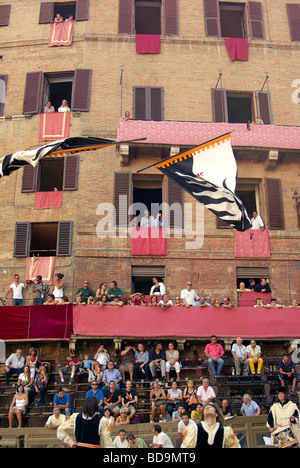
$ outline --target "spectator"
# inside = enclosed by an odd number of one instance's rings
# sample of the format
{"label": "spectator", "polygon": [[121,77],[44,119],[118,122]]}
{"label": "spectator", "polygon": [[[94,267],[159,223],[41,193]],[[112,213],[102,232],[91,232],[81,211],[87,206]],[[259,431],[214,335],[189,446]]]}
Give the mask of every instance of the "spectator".
{"label": "spectator", "polygon": [[277,306],[277,302],[275,298],[271,298],[270,303],[265,305],[265,308],[276,308]]}
{"label": "spectator", "polygon": [[220,307],[227,308],[232,308],[233,306],[230,302],[230,298],[228,297],[224,297],[223,300],[224,301],[220,303]]}
{"label": "spectator", "polygon": [[44,365],[49,368],[50,364],[51,363],[45,362],[42,363],[38,356],[37,350],[33,348],[31,348],[27,357],[26,358],[26,363],[30,368],[30,370],[32,378],[34,378],[36,371],[36,369],[42,365]]}
{"label": "spectator", "polygon": [[104,402],[104,396],[103,392],[98,386],[98,382],[95,380],[91,382],[91,389],[86,392],[85,398],[94,397],[97,399],[98,405],[98,410],[100,414],[101,418],[103,415],[104,406],[103,408]]}
{"label": "spectator", "polygon": [[47,295],[49,291],[49,287],[46,283],[42,281],[42,276],[38,275],[35,280],[36,281],[33,286],[33,293],[35,293],[33,301],[33,305],[41,305],[44,303],[46,295]]}
{"label": "spectator", "polygon": [[112,379],[109,384],[108,388],[104,390],[104,408],[110,408],[115,418],[119,415],[120,411],[121,401],[121,394],[119,388],[118,390],[115,383]]}
{"label": "spectator", "polygon": [[65,98],[62,102],[60,107],[58,108],[58,112],[70,112],[71,110],[68,105],[67,99],[66,101]]}
{"label": "spectator", "polygon": [[14,281],[10,286],[7,292],[6,293],[5,298],[6,300],[11,290],[13,293],[13,306],[23,306],[24,301],[23,298],[23,292],[28,286],[28,282],[26,281],[24,285],[24,283],[20,283],[20,278],[18,274],[14,274]]}
{"label": "spectator", "polygon": [[179,363],[180,356],[178,350],[175,350],[173,341],[168,344],[168,349],[166,352],[166,376],[168,380],[170,377],[170,371],[171,369],[175,369],[176,374],[178,381],[180,378],[180,361]]}
{"label": "spectator", "polygon": [[298,375],[295,369],[295,365],[291,359],[288,353],[284,353],[283,355],[283,359],[280,361],[279,366],[279,376],[282,388],[283,387],[285,387],[285,383],[288,382],[292,384],[292,388],[291,393],[296,393],[296,389],[297,379]]}
{"label": "spectator", "polygon": [[106,407],[108,408],[104,408],[104,411],[103,416],[101,420],[100,427],[100,442],[101,448],[113,448],[113,441],[111,437],[111,427],[115,424],[115,420],[113,416],[113,413],[110,408]]}
{"label": "spectator", "polygon": [[152,227],[154,222],[154,220],[153,216],[150,216],[150,214],[149,210],[145,210],[144,212],[144,216],[141,218],[140,227]]}
{"label": "spectator", "polygon": [[57,13],[54,19],[54,22],[63,22],[63,17],[58,13]]}
{"label": "spectator", "polygon": [[191,419],[197,423],[197,425],[199,421],[200,422],[202,416],[203,406],[202,404],[198,403],[196,406],[195,411],[194,409],[191,413]]}
{"label": "spectator", "polygon": [[50,101],[48,101],[45,106],[44,109],[44,113],[51,113],[55,112],[55,110],[54,105],[53,107]]}
{"label": "spectator", "polygon": [[252,290],[246,288],[246,286],[244,282],[240,282],[239,288],[237,290],[238,293],[249,292]]}
{"label": "spectator", "polygon": [[139,343],[137,347],[137,350],[135,354],[134,375],[134,379],[137,380],[145,378],[146,380],[150,380],[149,359],[149,355],[148,351],[146,351],[143,344]]}
{"label": "spectator", "polygon": [[233,414],[232,406],[231,405],[228,401],[229,400],[223,399],[221,405],[221,407],[222,413],[225,419],[230,418]]}
{"label": "spectator", "polygon": [[115,297],[109,302],[109,305],[113,306],[117,306],[122,307],[124,304],[122,300],[119,299],[121,298]]}
{"label": "spectator", "polygon": [[257,345],[255,340],[253,338],[250,343],[251,344],[247,346],[247,350],[249,363],[251,374],[255,374],[255,366],[257,363],[257,374],[260,375],[262,369],[263,361],[261,357],[261,346]]}
{"label": "spectator", "polygon": [[268,416],[267,425],[271,434],[271,440],[274,445],[278,442],[276,437],[278,433],[286,429],[290,428],[294,437],[297,441],[299,446],[300,442],[300,413],[298,408],[296,404],[289,400],[285,388],[278,388],[277,397],[277,402],[274,403],[271,408]]}
{"label": "spectator", "polygon": [[153,285],[151,288],[150,293],[151,297],[152,295],[159,296],[163,296],[165,293],[165,286],[163,282],[159,282],[158,278],[157,277],[153,277],[152,279]]}
{"label": "spectator", "polygon": [[126,425],[130,424],[130,420],[127,409],[123,407],[121,407],[119,416],[116,417],[115,421],[115,425]]}
{"label": "spectator", "polygon": [[165,220],[162,216],[162,211],[160,210],[153,222],[153,226],[159,228],[165,227]]}
{"label": "spectator", "polygon": [[105,387],[108,388],[111,381],[115,382],[116,388],[116,389],[120,390],[120,384],[122,380],[122,376],[119,370],[115,368],[114,367],[114,362],[110,360],[108,363],[107,368],[104,372],[102,378],[103,383],[104,385],[102,388],[103,392],[105,389]]}
{"label": "spectator", "polygon": [[129,420],[131,421],[134,416],[136,413],[136,409],[138,402],[138,396],[136,391],[132,386],[132,382],[129,380],[127,380],[125,390],[121,392],[121,399],[122,407],[126,409],[129,413]]}
{"label": "spectator", "polygon": [[91,367],[94,361],[91,359],[89,359],[89,355],[88,354],[84,354],[84,358],[81,362],[80,373],[82,372],[88,374],[89,376],[91,369]]}
{"label": "spectator", "polygon": [[[138,303],[137,305],[145,307],[146,306],[148,306],[148,304],[145,299],[145,295],[143,294],[139,294]],[[132,303],[128,304],[128,305],[132,305],[130,304]]]}
{"label": "spectator", "polygon": [[241,375],[241,365],[243,365],[243,375],[248,376],[249,372],[249,365],[247,348],[242,344],[243,340],[239,337],[238,337],[232,347],[232,354],[234,359],[234,363],[236,374],[237,375]]}
{"label": "spectator", "polygon": [[255,291],[255,289],[256,283],[254,279],[249,279],[249,284],[248,289],[249,287],[250,291]]}
{"label": "spectator", "polygon": [[254,306],[255,308],[258,307],[265,307],[265,306],[262,299],[261,298],[257,298],[255,302],[256,302]]}
{"label": "spectator", "polygon": [[27,365],[25,365],[23,369],[23,373],[20,374],[18,380],[17,385],[22,385],[24,389],[25,393],[27,393],[30,389],[33,382],[33,378],[30,371],[30,367]]}
{"label": "spectator", "polygon": [[44,305],[55,305],[59,302],[56,300],[55,301],[55,296],[52,294],[48,294],[47,299],[43,304]]}
{"label": "spectator", "polygon": [[181,307],[185,305],[183,304],[185,303],[181,302],[180,296],[176,296],[175,299],[174,304],[172,304],[176,307],[180,306]]}
{"label": "spectator", "polygon": [[259,416],[260,414],[260,409],[257,403],[250,398],[252,397],[248,394],[244,394],[243,397],[243,402],[240,412],[241,410],[242,415],[245,416]]}
{"label": "spectator", "polygon": [[164,310],[168,308],[173,306],[173,303],[171,299],[170,301],[168,294],[164,294],[161,300],[160,300],[158,305]]}
{"label": "spectator", "polygon": [[212,372],[212,374],[216,375],[220,375],[224,365],[224,351],[222,346],[218,343],[217,342],[217,338],[214,334],[211,337],[211,343],[206,345],[204,352],[207,358],[207,361],[210,368]]}
{"label": "spectator", "polygon": [[15,353],[11,354],[7,359],[5,363],[5,377],[6,385],[9,385],[10,376],[13,375],[17,375],[19,378],[19,375],[23,372],[23,368],[25,364],[25,359],[22,354],[22,349],[18,348]]}
{"label": "spectator", "polygon": [[125,350],[121,351],[121,357],[119,369],[122,376],[122,378],[125,382],[125,373],[128,372],[129,374],[129,379],[133,381],[133,376],[135,360],[135,348],[131,346],[128,342],[125,346]]}
{"label": "spectator", "polygon": [[124,119],[127,120],[131,120],[131,116],[129,111],[127,111],[126,110]]}
{"label": "spectator", "polygon": [[100,283],[99,287],[96,292],[95,299],[95,301],[100,301],[103,294],[107,295],[108,291],[107,284],[106,282],[101,282],[103,283]]}
{"label": "spectator", "polygon": [[192,284],[189,280],[186,285],[186,289],[182,290],[181,292],[181,296],[180,296],[185,306],[188,307],[192,306],[199,305],[199,297],[194,289],[192,289]]}
{"label": "spectator", "polygon": [[184,412],[182,415],[182,419],[181,420],[178,424],[178,430],[179,436],[182,442],[180,449],[181,448],[195,448],[197,440],[197,426],[195,422],[191,419],[189,417],[188,413]]}
{"label": "spectator", "polygon": [[144,439],[137,437],[132,433],[128,433],[127,435],[127,439],[130,445],[130,448],[148,448],[148,446]]}
{"label": "spectator", "polygon": [[54,398],[53,402],[54,408],[57,407],[60,409],[60,413],[66,416],[66,417],[70,417],[73,411],[73,409],[71,405],[70,395],[66,393],[65,392],[62,388],[60,388]]}
{"label": "spectator", "polygon": [[130,448],[130,445],[126,438],[127,433],[126,433],[125,429],[120,429],[119,434],[114,440],[113,444],[115,448],[122,448],[120,449]]}
{"label": "spectator", "polygon": [[107,292],[109,302],[113,301],[115,297],[119,298],[120,301],[122,298],[122,293],[121,289],[117,287],[117,283],[116,281],[112,281],[108,293]]}
{"label": "spectator", "polygon": [[14,396],[11,403],[8,416],[9,424],[9,428],[12,428],[13,418],[14,415],[16,415],[18,423],[18,428],[22,428],[22,417],[25,413],[28,405],[28,397],[26,393],[25,394],[23,385],[18,385],[17,389],[17,393]]}
{"label": "spectator", "polygon": [[174,446],[171,440],[167,434],[163,432],[161,426],[157,424],[155,424],[152,430],[153,436],[153,442],[148,446],[151,448],[174,448]]}
{"label": "spectator", "polygon": [[271,290],[269,285],[266,280],[267,279],[262,278],[261,280],[260,278],[260,283],[255,285],[255,292],[264,293],[271,293]]}
{"label": "spectator", "polygon": [[30,389],[29,394],[29,404],[31,405],[36,395],[40,394],[41,399],[40,400],[40,404],[43,405],[45,404],[45,395],[47,387],[48,381],[48,377],[46,373],[46,370],[44,366],[39,367],[39,371],[35,377],[32,388]]}
{"label": "spectator", "polygon": [[75,374],[79,369],[81,365],[80,361],[75,357],[71,357],[69,354],[66,358],[65,366],[60,368],[58,370],[61,382],[62,383],[64,383],[64,374],[71,374],[70,379],[70,383],[73,383]]}
{"label": "spectator", "polygon": [[281,308],[286,308],[286,305],[285,307],[284,302],[282,298],[280,298],[282,297],[278,298],[277,302],[276,307]]}
{"label": "spectator", "polygon": [[212,307],[216,307],[217,308],[221,306],[217,303],[217,302],[215,298],[210,298],[210,303]]}
{"label": "spectator", "polygon": [[265,230],[264,224],[262,219],[260,215],[255,211],[253,211],[253,216],[251,220],[251,223],[252,229],[257,230]]}
{"label": "spectator", "polygon": [[101,383],[102,377],[102,373],[100,368],[100,364],[96,361],[93,361],[91,367],[91,369],[88,376],[88,382],[91,382],[95,380],[99,386]]}
{"label": "spectator", "polygon": [[215,400],[216,399],[216,395],[213,388],[209,385],[209,379],[205,378],[204,378],[202,382],[202,385],[198,387],[197,393],[198,401],[200,404],[204,405]]}
{"label": "spectator", "polygon": [[206,300],[205,296],[201,296],[200,298],[199,305],[200,307],[204,307],[208,306],[211,307],[211,304]]}
{"label": "spectator", "polygon": [[157,296],[153,295],[153,297],[152,295],[149,304],[148,302],[148,307],[157,307],[158,305],[158,301]]}
{"label": "spectator", "polygon": [[293,299],[291,303],[292,304],[287,307],[289,308],[299,308],[300,306],[300,305],[296,299]]}
{"label": "spectator", "polygon": [[60,408],[58,406],[53,408],[53,413],[47,420],[45,427],[49,429],[55,429],[55,430],[66,420],[66,416],[60,412]]}
{"label": "spectator", "polygon": [[107,351],[104,346],[104,344],[100,344],[96,353],[94,357],[94,360],[98,361],[98,362],[100,365],[101,371],[104,372],[110,359],[110,357]]}
{"label": "spectator", "polygon": [[194,386],[194,381],[190,379],[189,379],[187,383],[187,387],[183,389],[183,400],[185,404],[185,407],[186,411],[190,410],[194,410],[198,404],[197,391],[195,387]]}
{"label": "spectator", "polygon": [[162,346],[162,344],[159,340],[154,343],[154,348],[150,351],[149,356],[149,368],[153,378],[155,378],[155,373],[158,368],[161,372],[162,378],[165,379],[166,377],[166,355],[165,351]]}
{"label": "spectator", "polygon": [[63,282],[64,275],[61,273],[57,273],[59,274],[56,274],[54,279],[53,282],[53,286],[52,293],[54,296],[56,301],[61,302],[62,298],[64,295],[63,289],[64,287],[64,280]]}
{"label": "spectator", "polygon": [[81,302],[83,302],[86,304],[87,304],[89,296],[94,298],[95,294],[94,293],[89,287],[89,281],[87,280],[85,280],[83,284],[83,287],[79,288],[76,293],[76,298],[79,297],[81,298]]}
{"label": "spectator", "polygon": [[209,403],[203,408],[202,421],[198,425],[198,429],[196,449],[201,448],[240,448],[240,444],[231,427],[229,426],[224,426],[224,419],[220,409],[216,405]]}
{"label": "spectator", "polygon": [[178,382],[174,381],[172,383],[172,388],[168,390],[167,397],[167,408],[166,406],[167,411],[170,415],[172,418],[172,415],[173,411],[177,410],[179,405],[182,401],[183,399],[182,390],[178,388],[177,383]]}
{"label": "spectator", "polygon": [[182,413],[186,413],[185,406],[183,403],[180,403],[175,411],[173,411],[172,416],[172,422],[177,422],[181,421],[181,419]]}
{"label": "spectator", "polygon": [[160,410],[163,417],[163,422],[167,422],[166,415],[166,408],[165,410],[166,398],[167,398],[164,390],[160,388],[157,381],[153,381],[152,388],[150,392],[150,396],[149,398],[152,406],[151,413],[151,418],[150,423],[154,422],[156,414],[157,411]]}
{"label": "spectator", "polygon": [[105,294],[104,293],[101,297],[100,301],[98,301],[98,305],[101,306],[103,306],[109,304],[108,296]]}

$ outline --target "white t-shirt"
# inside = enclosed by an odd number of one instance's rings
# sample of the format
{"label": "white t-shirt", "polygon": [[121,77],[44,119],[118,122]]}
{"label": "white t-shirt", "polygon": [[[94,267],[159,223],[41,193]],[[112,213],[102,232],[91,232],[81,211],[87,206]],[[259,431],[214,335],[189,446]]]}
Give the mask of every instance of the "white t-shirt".
{"label": "white t-shirt", "polygon": [[212,399],[216,398],[215,392],[214,391],[212,387],[208,386],[207,388],[207,392],[205,391],[203,386],[200,386],[197,391],[197,396],[199,396],[202,403],[205,403],[208,399]]}
{"label": "white t-shirt", "polygon": [[186,289],[185,289],[181,291],[181,299],[185,299],[187,304],[189,305],[193,305],[194,302],[200,299],[195,290],[193,289],[190,291],[189,291]]}
{"label": "white t-shirt", "polygon": [[24,285],[23,283],[19,283],[17,287],[15,283],[12,283],[10,286],[10,287],[13,291],[13,299],[23,299],[23,289]]}
{"label": "white t-shirt", "polygon": [[117,448],[130,448],[130,445],[126,438],[125,439],[123,442],[121,441],[120,436],[117,436],[114,440],[114,446]]}
{"label": "white t-shirt", "polygon": [[154,435],[153,439],[153,443],[156,444],[160,445],[163,448],[174,448],[174,446],[170,438],[166,433],[162,432],[161,431],[158,435]]}
{"label": "white t-shirt", "polygon": [[185,434],[186,431],[188,426],[193,425],[193,424],[196,425],[195,421],[194,421],[191,419],[189,419],[189,424],[186,426],[182,420],[178,423],[178,433]]}
{"label": "white t-shirt", "polygon": [[264,227],[264,224],[262,219],[260,215],[256,215],[258,216],[256,218],[252,218],[251,221],[252,229],[258,229],[258,230],[262,227]]}
{"label": "white t-shirt", "polygon": [[[107,362],[107,358],[105,352],[98,352],[97,357],[97,359],[96,359],[99,364],[103,366],[103,365],[106,366],[108,361]],[[108,354],[107,353],[108,359],[110,358]]]}

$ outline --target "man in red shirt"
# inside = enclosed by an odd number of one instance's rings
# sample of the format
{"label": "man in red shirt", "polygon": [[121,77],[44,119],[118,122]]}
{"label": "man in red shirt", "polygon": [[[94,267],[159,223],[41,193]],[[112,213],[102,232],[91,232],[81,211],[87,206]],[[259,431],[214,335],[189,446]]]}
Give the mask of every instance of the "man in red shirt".
{"label": "man in red shirt", "polygon": [[[223,361],[224,352],[223,347],[219,344],[217,342],[217,338],[214,334],[211,337],[211,343],[206,345],[204,352],[205,354],[208,359],[207,361],[209,366],[210,366],[211,370],[214,375],[220,375],[223,367],[224,365],[224,359]],[[216,366],[217,364],[217,368],[216,370]]]}

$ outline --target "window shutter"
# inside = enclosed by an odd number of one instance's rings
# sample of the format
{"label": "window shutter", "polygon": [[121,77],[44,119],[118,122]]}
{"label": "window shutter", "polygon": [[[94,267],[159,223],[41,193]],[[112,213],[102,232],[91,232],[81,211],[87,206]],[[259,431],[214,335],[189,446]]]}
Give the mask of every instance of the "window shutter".
{"label": "window shutter", "polygon": [[270,124],[272,123],[272,119],[270,103],[270,96],[269,92],[265,91],[259,92],[261,91],[256,91],[255,96],[256,94],[257,111],[257,115],[261,117],[265,125],[266,124]]}
{"label": "window shutter", "polygon": [[178,35],[178,0],[165,0],[165,35]]}
{"label": "window shutter", "polygon": [[287,12],[289,24],[290,29],[291,41],[300,41],[300,5],[298,4],[288,4],[286,5],[287,9]]}
{"label": "window shutter", "polygon": [[266,178],[265,181],[265,186],[267,206],[268,220],[268,228],[271,230],[285,230],[284,222],[283,203],[282,198],[281,181],[280,179]]}
{"label": "window shutter", "polygon": [[213,118],[213,122],[228,122],[227,96],[226,89],[220,88],[214,88],[210,91],[212,91],[212,106]]}
{"label": "window shutter", "polygon": [[263,39],[265,38],[264,31],[264,27],[262,9],[262,4],[259,2],[251,1],[250,0],[248,4],[249,8],[249,14],[250,30],[250,34],[252,39]]}
{"label": "window shutter", "polygon": [[119,34],[132,34],[133,32],[133,0],[119,0],[119,30]]}
{"label": "window shutter", "polygon": [[71,107],[72,111],[79,111],[88,112],[90,105],[90,97],[91,85],[92,69],[76,69],[74,75],[72,90]]}
{"label": "window shutter", "polygon": [[32,73],[27,73],[26,78],[25,91],[24,95],[23,108],[23,114],[34,114],[38,113],[39,107],[40,92],[41,86],[42,72],[34,72]]}
{"label": "window shutter", "polygon": [[31,193],[35,192],[36,169],[36,167],[33,167],[31,164],[27,164],[29,165],[24,166],[23,171],[22,185],[21,192],[24,193]]}
{"label": "window shutter", "polygon": [[70,155],[65,157],[64,164],[64,171],[63,190],[66,191],[77,190],[78,186],[78,176],[79,160],[79,156],[77,155]]}
{"label": "window shutter", "polygon": [[8,26],[10,17],[11,5],[1,5],[0,8],[0,26]]}
{"label": "window shutter", "polygon": [[13,256],[16,257],[27,257],[28,255],[29,243],[30,223],[28,222],[17,222],[15,226],[15,230],[14,251]]}
{"label": "window shutter", "polygon": [[[116,226],[128,226],[128,209],[130,205],[132,197],[132,176],[131,172],[114,172],[114,204],[116,216]],[[120,204],[120,196],[126,196],[127,204]]]}
{"label": "window shutter", "polygon": [[59,221],[58,224],[57,244],[56,253],[57,256],[71,256],[72,250],[72,228],[73,224],[72,221]]}
{"label": "window shutter", "polygon": [[164,112],[163,103],[163,88],[151,88],[149,89],[150,97],[150,112],[149,118],[150,120],[159,121],[163,120],[163,110]]}
{"label": "window shutter", "polygon": [[40,4],[39,24],[45,24],[50,23],[53,19],[53,2],[45,2]]}
{"label": "window shutter", "polygon": [[184,193],[182,188],[175,182],[169,178],[167,180],[167,202],[170,208],[174,203],[181,205],[181,216],[178,215],[171,210],[170,211],[169,228],[184,228],[184,212],[183,214],[184,206]]}
{"label": "window shutter", "polygon": [[5,99],[8,76],[9,75],[0,75],[0,117],[3,116],[4,110]]}
{"label": "window shutter", "polygon": [[76,7],[76,15],[75,17],[76,21],[87,21],[89,18],[89,0],[77,0]]}
{"label": "window shutter", "polygon": [[220,20],[219,5],[218,0],[204,0],[204,8],[205,26],[206,36],[211,36],[220,37],[221,33],[220,32]]}
{"label": "window shutter", "polygon": [[146,120],[146,88],[144,87],[134,87],[133,90],[133,101],[134,119],[139,120]]}
{"label": "window shutter", "polygon": [[153,88],[149,87],[134,87],[133,90],[133,99],[134,119],[139,120],[153,120],[158,121],[163,120],[164,116],[164,92],[163,88],[157,87]]}

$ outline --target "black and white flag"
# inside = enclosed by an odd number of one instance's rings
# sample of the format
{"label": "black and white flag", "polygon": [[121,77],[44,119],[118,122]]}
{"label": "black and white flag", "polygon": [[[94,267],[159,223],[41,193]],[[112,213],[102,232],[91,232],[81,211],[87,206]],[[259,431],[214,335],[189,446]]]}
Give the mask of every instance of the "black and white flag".
{"label": "black and white flag", "polygon": [[237,175],[237,167],[230,140],[230,134],[225,134],[196,147],[190,150],[164,160],[154,165],[158,169],[167,176],[174,180],[180,186],[217,216],[223,220],[229,225],[239,231],[244,231],[251,228],[251,223],[246,210],[242,202],[235,194]]}

